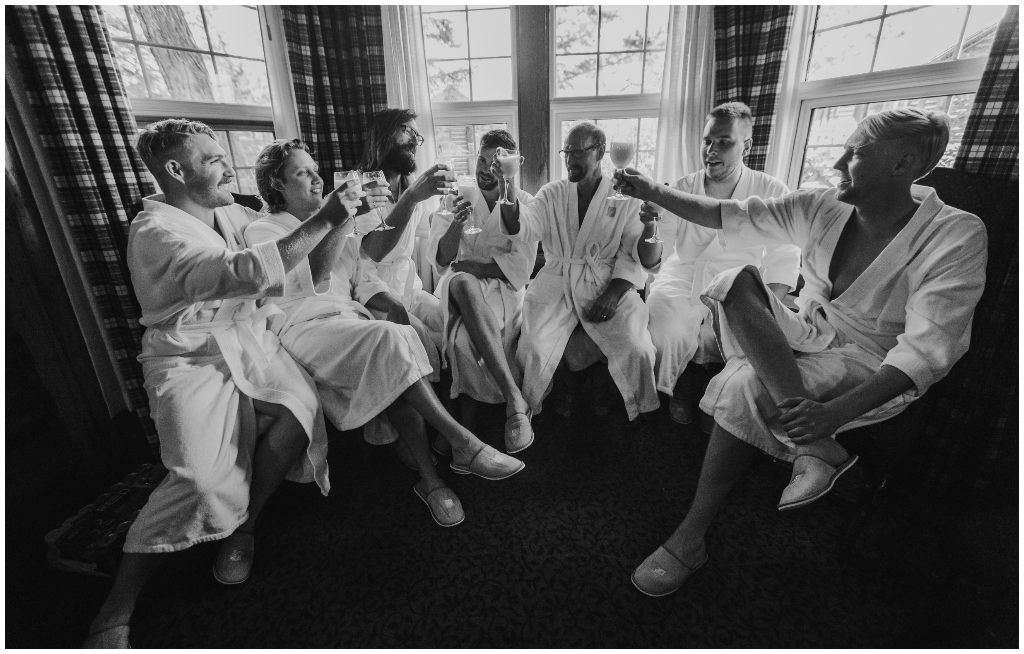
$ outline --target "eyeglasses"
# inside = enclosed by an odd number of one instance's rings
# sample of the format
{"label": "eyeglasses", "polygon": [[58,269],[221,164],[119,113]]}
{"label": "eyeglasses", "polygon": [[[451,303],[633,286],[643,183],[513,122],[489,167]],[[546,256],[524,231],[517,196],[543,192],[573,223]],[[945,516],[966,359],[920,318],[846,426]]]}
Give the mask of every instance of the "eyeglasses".
{"label": "eyeglasses", "polygon": [[416,140],[417,146],[422,146],[425,140],[423,136],[413,128],[406,125],[401,125],[398,130],[410,136]]}
{"label": "eyeglasses", "polygon": [[564,159],[572,158],[577,159],[584,157],[589,151],[602,146],[606,144],[602,143],[597,143],[582,149],[574,149],[560,150],[559,155]]}

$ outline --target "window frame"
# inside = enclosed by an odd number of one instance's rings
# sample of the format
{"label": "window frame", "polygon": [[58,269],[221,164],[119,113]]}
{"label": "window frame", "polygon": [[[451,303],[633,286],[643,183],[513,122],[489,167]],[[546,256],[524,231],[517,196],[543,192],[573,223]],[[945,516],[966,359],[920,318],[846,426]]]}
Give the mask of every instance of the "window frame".
{"label": "window frame", "polygon": [[[566,121],[588,119],[643,118],[658,117],[660,105],[660,93],[645,93],[620,95],[557,97],[557,64],[556,60],[557,18],[557,8],[564,5],[550,5],[549,10],[549,23],[551,27],[548,42],[549,101],[550,107],[549,136],[549,181],[561,179],[562,160],[558,153],[563,145],[561,141],[561,122]],[[642,49],[637,52],[645,53],[647,49]],[[596,56],[600,58],[601,54],[599,50]],[[666,47],[660,51],[667,51]]]}
{"label": "window frame", "polygon": [[799,56],[798,60],[790,62],[786,75],[790,78],[784,84],[777,110],[779,116],[796,116],[795,120],[778,121],[772,146],[780,152],[771,157],[766,171],[783,180],[791,189],[799,189],[799,178],[810,135],[811,116],[814,109],[826,107],[970,93],[976,93],[987,62],[987,57],[978,57],[805,82],[813,37],[814,19],[817,5],[804,5],[799,7],[793,26],[800,31],[793,35],[789,57]]}
{"label": "window frame", "polygon": [[[510,12],[511,62],[512,98],[508,100],[490,100],[447,102],[436,102],[431,99],[431,110],[434,126],[463,126],[479,124],[504,123],[509,126],[509,131],[518,142],[518,115],[518,58],[515,38],[518,15],[517,5],[509,5]],[[428,60],[424,50],[423,57],[424,65]],[[420,29],[422,34],[423,27],[421,14]],[[469,58],[470,63],[474,58]]]}

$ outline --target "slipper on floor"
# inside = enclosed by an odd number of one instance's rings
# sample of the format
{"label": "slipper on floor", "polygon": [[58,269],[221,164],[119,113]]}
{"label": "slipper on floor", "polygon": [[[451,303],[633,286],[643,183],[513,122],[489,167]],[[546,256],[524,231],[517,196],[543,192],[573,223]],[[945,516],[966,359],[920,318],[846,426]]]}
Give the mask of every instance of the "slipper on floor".
{"label": "slipper on floor", "polygon": [[129,625],[117,625],[94,633],[90,633],[84,642],[82,648],[90,649],[92,648],[109,649],[107,648],[122,649],[131,648],[129,641]]}
{"label": "slipper on floor", "polygon": [[515,458],[502,454],[488,444],[476,452],[468,464],[459,464],[453,460],[449,467],[458,474],[473,474],[488,480],[503,480],[521,471],[526,466],[523,462]]}
{"label": "slipper on floor", "polygon": [[464,521],[465,515],[459,499],[449,487],[445,486],[436,487],[428,493],[424,493],[417,484],[414,488],[415,494],[427,505],[433,518],[437,524],[443,527],[454,527]]}
{"label": "slipper on floor", "polygon": [[248,579],[252,568],[254,553],[254,534],[237,530],[223,540],[213,565],[213,575],[219,583],[227,585],[234,585],[242,583]]}
{"label": "slipper on floor", "polygon": [[529,415],[522,413],[516,413],[506,418],[504,433],[504,439],[506,450],[509,454],[517,453],[526,449],[534,442],[534,436]]}
{"label": "slipper on floor", "polygon": [[631,577],[632,584],[641,592],[652,597],[663,597],[676,591],[688,580],[690,576],[704,565],[708,559],[706,552],[700,563],[691,568],[662,546],[649,556],[636,569]]}
{"label": "slipper on floor", "polygon": [[[817,456],[806,454],[797,457],[794,463],[794,474],[789,484],[782,493],[778,507],[780,511],[802,507],[822,497],[832,489],[837,479],[846,471],[856,463],[858,456],[852,456],[837,468],[832,466]],[[802,472],[796,473],[797,462],[807,458],[806,467]]]}

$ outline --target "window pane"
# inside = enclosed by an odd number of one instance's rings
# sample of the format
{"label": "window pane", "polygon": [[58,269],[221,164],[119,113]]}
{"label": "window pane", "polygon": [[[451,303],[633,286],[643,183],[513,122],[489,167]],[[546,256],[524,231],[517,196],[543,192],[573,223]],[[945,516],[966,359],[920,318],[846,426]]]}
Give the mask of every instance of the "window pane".
{"label": "window pane", "polygon": [[469,56],[466,16],[465,12],[454,12],[424,15],[423,20],[425,55],[429,59],[452,59],[465,58]]}
{"label": "window pane", "polygon": [[214,87],[216,76],[213,68],[212,57],[196,53],[152,47],[140,46],[144,64],[150,79],[150,89],[154,97],[193,101],[216,102]]}
{"label": "window pane", "polygon": [[894,16],[884,21],[874,67],[874,71],[887,70],[955,59],[960,32],[966,16],[966,6],[935,6]]}
{"label": "window pane", "polygon": [[600,9],[601,20],[600,39],[599,48],[601,52],[611,52],[625,50],[643,50],[645,38],[646,12],[644,6],[622,6],[604,5]]}
{"label": "window pane", "polygon": [[662,51],[658,52],[646,52],[643,93],[660,93],[663,79],[665,53]]}
{"label": "window pane", "polygon": [[483,134],[494,129],[507,129],[507,124],[503,123],[488,124],[462,125],[455,126],[435,125],[435,141],[439,147],[443,143],[450,143],[455,145],[456,157],[454,161],[455,170],[457,174],[475,174],[475,162],[480,140]]}
{"label": "window pane", "polygon": [[1005,6],[995,6],[975,5],[971,7],[971,11],[964,37],[961,59],[988,56],[998,25],[1006,10]]}
{"label": "window pane", "polygon": [[229,136],[227,131],[223,130],[214,130],[215,136],[218,143],[225,151],[227,154],[228,162],[232,167],[236,166],[232,155]]}
{"label": "window pane", "polygon": [[653,176],[654,164],[654,151],[638,151],[632,166],[648,177]]}
{"label": "window pane", "polygon": [[446,61],[428,62],[427,66],[428,80],[432,102],[470,101],[469,66],[469,60],[461,60],[459,61]]}
{"label": "window pane", "polygon": [[557,7],[556,12],[556,54],[569,54],[574,53],[597,52],[598,8],[594,5],[580,6]]}
{"label": "window pane", "polygon": [[113,53],[128,97],[148,98],[141,65],[133,45],[113,41]]}
{"label": "window pane", "polygon": [[667,32],[669,21],[669,6],[665,5],[653,5],[648,7],[647,34],[647,48],[664,48],[666,45]]}
{"label": "window pane", "polygon": [[259,194],[255,178],[254,168],[235,168],[237,193],[249,195],[257,195]]}
{"label": "window pane", "polygon": [[231,131],[229,135],[231,150],[235,162],[240,166],[245,167],[254,165],[260,152],[274,140],[274,132],[250,131]]}
{"label": "window pane", "polygon": [[422,14],[423,13],[445,11],[462,10],[467,6],[463,5],[423,5],[421,9]]}
{"label": "window pane", "polygon": [[881,15],[883,6],[877,5],[845,5],[843,6],[819,6],[817,17],[817,24],[814,28],[818,30]]}
{"label": "window pane", "polygon": [[472,101],[498,100],[512,99],[512,75],[511,58],[471,60],[473,86],[472,91]]}
{"label": "window pane", "polygon": [[640,118],[640,127],[638,145],[638,150],[642,151],[649,150],[653,151],[656,147],[658,120],[656,117]]}
{"label": "window pane", "polygon": [[241,6],[218,5],[202,7],[205,13],[214,51],[229,54],[260,59],[264,59],[263,46],[258,14],[255,9]]}
{"label": "window pane", "polygon": [[951,123],[950,140],[940,164],[947,166],[951,165],[962,138],[965,125],[975,94],[963,94],[952,96],[936,96],[880,102],[819,108],[813,110],[808,137],[808,146],[805,152],[800,177],[799,188],[831,188],[838,182],[838,173],[831,167],[842,154],[845,141],[854,131],[858,122],[867,116],[891,109],[913,107],[929,110],[939,110],[948,113]]}
{"label": "window pane", "polygon": [[202,18],[198,7],[177,5],[133,5],[132,10],[137,21],[136,26],[142,29],[136,32],[136,38],[144,41],[197,49],[208,49]]}
{"label": "window pane", "polygon": [[565,55],[556,57],[556,80],[557,84],[556,97],[566,97],[591,96],[596,95],[597,65],[597,57],[593,55]]}
{"label": "window pane", "polygon": [[601,55],[598,79],[599,84],[598,95],[612,95],[633,94],[641,92],[641,79],[643,63],[643,53],[637,53]]}
{"label": "window pane", "polygon": [[112,38],[119,38],[130,39],[131,35],[126,16],[124,6],[100,6],[109,31]]}
{"label": "window pane", "polygon": [[258,106],[271,106],[271,100],[266,71],[265,62],[223,57],[216,57],[216,64],[218,72],[216,94],[218,102]]}
{"label": "window pane", "polygon": [[838,29],[815,35],[807,76],[808,81],[869,72],[880,21],[870,21],[865,23]]}
{"label": "window pane", "polygon": [[511,35],[510,10],[505,8],[500,10],[474,11],[468,13],[468,19],[470,50],[472,57],[494,57],[511,56]]}

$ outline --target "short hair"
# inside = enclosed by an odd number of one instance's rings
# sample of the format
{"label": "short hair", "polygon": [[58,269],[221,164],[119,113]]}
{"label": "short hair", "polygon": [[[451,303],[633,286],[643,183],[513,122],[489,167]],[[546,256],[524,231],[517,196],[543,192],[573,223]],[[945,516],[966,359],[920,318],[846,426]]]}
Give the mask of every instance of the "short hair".
{"label": "short hair", "polygon": [[216,140],[215,133],[209,126],[201,122],[187,119],[166,119],[148,125],[140,130],[135,147],[143,162],[153,175],[157,175],[167,157],[178,153],[192,135],[205,134]]}
{"label": "short hair", "polygon": [[741,102],[727,102],[714,107],[708,114],[706,119],[722,119],[726,118],[743,119],[748,121],[752,124],[754,120],[752,112],[749,106]]}
{"label": "short hair", "polygon": [[297,150],[311,151],[303,141],[297,138],[275,140],[265,147],[258,156],[254,165],[254,172],[258,191],[267,206],[268,212],[275,213],[284,209],[285,200],[282,192],[273,186],[273,180],[280,180],[280,176],[289,156],[292,151]]}
{"label": "short hair", "polygon": [[604,130],[593,123],[585,121],[573,125],[567,134],[566,139],[574,133],[578,131],[582,131],[588,136],[593,137],[599,144],[606,144],[606,136]]}
{"label": "short hair", "polygon": [[866,117],[859,124],[870,141],[891,140],[914,140],[919,147],[922,157],[922,168],[918,177],[922,177],[936,167],[944,154],[949,138],[950,125],[948,115],[939,111],[928,111],[917,108],[910,107],[883,111]]}
{"label": "short hair", "polygon": [[401,125],[417,118],[417,113],[409,109],[401,108],[387,108],[374,115],[366,139],[363,157],[359,164],[358,169],[366,171],[380,170],[388,153],[393,146],[393,139]]}
{"label": "short hair", "polygon": [[510,150],[517,151],[518,149],[515,141],[511,134],[507,131],[502,129],[497,129],[486,132],[481,138],[479,147],[481,151],[485,149],[501,147]]}

